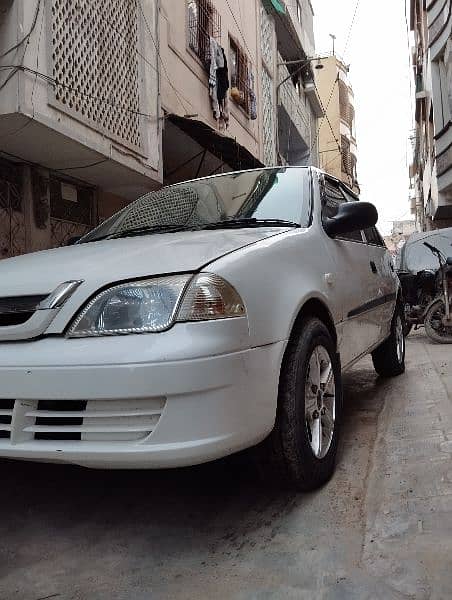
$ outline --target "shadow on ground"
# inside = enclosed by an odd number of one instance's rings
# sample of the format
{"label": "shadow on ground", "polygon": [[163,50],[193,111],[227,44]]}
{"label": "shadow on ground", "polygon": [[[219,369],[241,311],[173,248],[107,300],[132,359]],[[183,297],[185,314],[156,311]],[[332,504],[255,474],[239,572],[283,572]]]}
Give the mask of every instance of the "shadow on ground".
{"label": "shadow on ground", "polygon": [[[372,449],[377,418],[383,402],[381,388],[385,384],[378,379],[368,362],[345,377],[345,402],[343,436],[336,475],[324,489],[312,494],[302,494],[265,488],[258,480],[250,463],[244,454],[198,467],[163,471],[94,471],[71,466],[1,461],[1,506],[4,517],[0,521],[0,576],[9,590],[16,581],[19,590],[21,583],[35,577],[42,578],[53,563],[59,590],[84,580],[124,576],[122,569],[127,568],[127,577],[139,578],[143,570],[163,569],[169,579],[176,577],[182,561],[188,560],[194,570],[230,559],[240,561],[245,552],[266,551],[280,531],[289,534],[293,523],[294,531],[300,531],[305,513],[307,522],[312,522],[313,516],[323,511],[328,527],[346,527],[341,515],[358,524],[361,517],[368,458]],[[101,572],[92,573],[92,565],[103,557]],[[42,581],[40,585],[34,580],[42,596],[49,591]]]}

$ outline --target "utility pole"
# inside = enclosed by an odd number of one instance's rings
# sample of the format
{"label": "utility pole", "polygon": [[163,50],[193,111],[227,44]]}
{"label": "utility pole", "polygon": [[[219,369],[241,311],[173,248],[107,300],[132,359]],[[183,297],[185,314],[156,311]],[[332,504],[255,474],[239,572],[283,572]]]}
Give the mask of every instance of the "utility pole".
{"label": "utility pole", "polygon": [[329,35],[332,39],[332,51],[333,57],[335,54],[335,44],[336,36],[333,34],[329,34]]}

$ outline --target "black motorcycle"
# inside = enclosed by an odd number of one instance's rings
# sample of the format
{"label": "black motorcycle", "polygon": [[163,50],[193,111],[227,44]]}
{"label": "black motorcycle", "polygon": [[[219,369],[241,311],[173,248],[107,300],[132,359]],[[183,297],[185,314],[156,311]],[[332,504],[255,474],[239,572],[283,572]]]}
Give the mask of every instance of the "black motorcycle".
{"label": "black motorcycle", "polygon": [[424,324],[427,335],[436,342],[443,343],[452,343],[452,320],[451,316],[452,308],[450,303],[452,296],[452,257],[448,256],[451,252],[452,228],[427,233],[413,234],[408,240],[401,252],[398,272],[404,297],[405,309],[405,335],[408,335],[412,327],[418,328]]}

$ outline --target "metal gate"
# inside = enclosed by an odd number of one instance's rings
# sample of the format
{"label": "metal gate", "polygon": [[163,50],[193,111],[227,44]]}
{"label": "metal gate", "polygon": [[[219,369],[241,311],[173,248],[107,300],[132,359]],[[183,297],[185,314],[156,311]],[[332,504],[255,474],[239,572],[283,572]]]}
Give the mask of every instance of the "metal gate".
{"label": "metal gate", "polygon": [[21,168],[9,162],[4,161],[0,161],[0,258],[6,258],[18,255],[24,253],[26,249],[25,244],[25,223],[23,207],[22,188],[22,177]]}

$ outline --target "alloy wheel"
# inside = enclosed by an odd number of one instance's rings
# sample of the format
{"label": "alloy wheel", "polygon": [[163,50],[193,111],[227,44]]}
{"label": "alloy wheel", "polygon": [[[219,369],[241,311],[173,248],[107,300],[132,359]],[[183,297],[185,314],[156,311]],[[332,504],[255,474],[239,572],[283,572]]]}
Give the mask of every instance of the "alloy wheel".
{"label": "alloy wheel", "polygon": [[400,364],[403,359],[405,348],[405,340],[403,323],[401,318],[399,314],[396,319],[395,335],[396,339],[397,357]]}
{"label": "alloy wheel", "polygon": [[329,450],[333,439],[336,419],[336,404],[335,381],[332,362],[326,348],[319,344],[312,352],[308,365],[305,386],[305,421],[309,440],[313,454],[320,459],[325,457]]}

